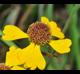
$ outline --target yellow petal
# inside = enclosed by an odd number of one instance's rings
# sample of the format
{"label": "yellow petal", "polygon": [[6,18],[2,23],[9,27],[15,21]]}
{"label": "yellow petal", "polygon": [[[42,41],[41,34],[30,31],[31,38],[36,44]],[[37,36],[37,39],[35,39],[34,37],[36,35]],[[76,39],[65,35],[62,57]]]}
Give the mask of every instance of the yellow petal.
{"label": "yellow petal", "polygon": [[43,16],[41,18],[41,22],[44,22],[42,23],[48,24],[49,22],[48,18]]}
{"label": "yellow petal", "polygon": [[14,66],[10,69],[13,70],[27,70],[23,68],[24,67],[16,66]]}
{"label": "yellow petal", "polygon": [[32,70],[36,69],[37,67],[41,70],[43,70],[45,68],[46,64],[46,63],[41,53],[40,48],[40,47],[36,45],[35,46],[32,42],[29,46],[24,49],[23,50],[22,55],[21,53],[22,59],[25,59],[25,62],[24,67],[26,68],[30,68]]}
{"label": "yellow petal", "polygon": [[28,38],[28,35],[22,31],[17,27],[13,25],[7,25],[4,27],[2,39],[5,40],[14,40],[24,38]]}
{"label": "yellow petal", "polygon": [[60,28],[57,26],[56,22],[52,21],[49,21],[48,18],[43,16],[42,18],[41,16],[41,22],[45,23],[50,29],[51,35],[62,39],[63,38],[65,37],[63,33],[62,33]]}
{"label": "yellow petal", "polygon": [[41,55],[40,46],[36,45],[34,51],[35,49],[34,54],[34,60],[37,60],[35,62],[39,69],[41,70],[45,69],[46,63],[44,58],[42,54]]}
{"label": "yellow petal", "polygon": [[50,43],[49,43],[52,48],[57,52],[61,54],[68,53],[70,52],[70,47],[72,43],[70,39],[64,39],[60,40],[51,40]]}
{"label": "yellow petal", "polygon": [[20,61],[18,54],[20,53],[18,52],[22,50],[18,48],[18,50],[15,46],[11,46],[13,47],[10,47],[10,49],[6,54],[6,58],[5,65],[10,66],[21,65],[22,64],[21,59]]}
{"label": "yellow petal", "polygon": [[49,25],[50,29],[52,36],[53,36],[57,37],[61,39],[65,37],[63,33],[59,27],[57,26],[56,22],[51,21],[50,23],[49,21],[48,27]]}
{"label": "yellow petal", "polygon": [[34,48],[34,43],[31,43],[31,44],[23,49],[22,50],[19,54],[20,58],[20,60],[24,61],[23,62],[23,64],[26,60],[27,59],[31,59],[29,58],[30,54],[34,54],[33,53],[32,49]]}

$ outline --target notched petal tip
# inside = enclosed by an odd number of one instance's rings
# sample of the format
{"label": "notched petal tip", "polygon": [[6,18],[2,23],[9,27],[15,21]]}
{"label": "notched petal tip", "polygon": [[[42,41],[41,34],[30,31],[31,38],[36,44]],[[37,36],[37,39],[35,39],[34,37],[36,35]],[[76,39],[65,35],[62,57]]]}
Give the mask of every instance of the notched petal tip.
{"label": "notched petal tip", "polygon": [[66,40],[69,46],[73,45],[72,44],[72,43],[71,39],[69,39],[67,38]]}

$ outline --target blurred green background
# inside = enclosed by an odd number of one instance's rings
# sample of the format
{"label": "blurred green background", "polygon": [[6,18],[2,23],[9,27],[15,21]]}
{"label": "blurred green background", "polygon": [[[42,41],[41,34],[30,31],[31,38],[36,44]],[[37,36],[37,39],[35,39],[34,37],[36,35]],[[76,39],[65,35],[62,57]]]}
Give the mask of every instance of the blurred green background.
{"label": "blurred green background", "polygon": [[[51,57],[48,56],[47,58],[45,55],[45,58],[47,62],[46,70],[80,70],[80,4],[0,4],[0,38],[2,35],[2,31],[5,25],[10,24],[16,25],[17,26],[23,30],[25,32],[27,31],[28,27],[31,23],[35,22],[40,19],[41,16],[46,16],[50,19],[48,20],[53,20],[57,22],[59,27],[60,27],[66,36],[66,38],[70,38],[72,41],[71,52],[67,54],[59,55],[56,57],[55,56]],[[30,42],[26,39],[22,39],[11,42],[12,41],[4,41],[0,39],[0,63],[6,62],[5,61],[6,50],[7,51],[8,51],[8,47],[12,45],[16,45],[22,48],[26,47],[29,43]],[[42,47],[42,50],[44,50],[48,48]],[[51,54],[51,51],[47,51],[50,52]]]}

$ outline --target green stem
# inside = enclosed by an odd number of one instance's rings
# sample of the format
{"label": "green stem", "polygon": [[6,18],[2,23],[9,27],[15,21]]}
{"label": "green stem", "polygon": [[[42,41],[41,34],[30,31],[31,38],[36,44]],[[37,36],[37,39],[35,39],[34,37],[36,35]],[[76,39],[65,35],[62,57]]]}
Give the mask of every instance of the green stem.
{"label": "green stem", "polygon": [[77,27],[77,12],[79,8],[79,6],[75,4],[75,6],[73,6],[74,10],[74,13],[71,15],[73,15],[70,22],[70,33],[72,41],[72,51],[71,49],[72,55],[72,59],[76,61],[77,69],[80,70],[80,59],[79,46],[79,37]]}
{"label": "green stem", "polygon": [[39,5],[38,10],[38,18],[39,20],[42,15],[43,17],[44,9],[44,4],[39,4],[38,7]]}
{"label": "green stem", "polygon": [[48,17],[49,20],[52,20],[53,16],[53,11],[54,5],[52,4],[48,4],[46,10],[44,14],[47,18]]}
{"label": "green stem", "polygon": [[75,6],[72,5],[74,4],[69,4],[71,5],[67,5],[66,8],[68,9],[69,17],[67,20],[63,29],[63,31],[65,34],[69,26],[69,24],[72,19],[72,17],[74,13],[76,8],[78,9],[79,7],[78,8]]}
{"label": "green stem", "polygon": [[0,31],[0,36],[3,34],[1,30]]}

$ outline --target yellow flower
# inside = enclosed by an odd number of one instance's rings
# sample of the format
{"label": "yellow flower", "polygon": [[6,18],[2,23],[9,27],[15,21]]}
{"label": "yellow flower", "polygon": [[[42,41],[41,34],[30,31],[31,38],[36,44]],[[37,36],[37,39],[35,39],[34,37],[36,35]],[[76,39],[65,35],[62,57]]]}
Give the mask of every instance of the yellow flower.
{"label": "yellow flower", "polygon": [[[27,33],[25,33],[22,31],[17,27],[13,25],[6,25],[3,31],[4,35],[2,37],[3,40],[15,40],[25,38],[29,38],[30,42],[30,45],[26,47],[20,52],[19,53],[19,57],[20,55],[19,59],[22,60],[21,62],[24,63],[24,67],[26,68],[30,68],[32,70],[36,69],[37,67],[41,70],[45,69],[46,63],[44,58],[41,53],[40,48],[40,46],[45,44],[48,43],[54,50],[60,54],[62,54],[70,52],[70,47],[72,43],[70,39],[66,38],[65,37],[61,30],[57,25],[56,22],[52,21],[50,21],[45,17],[41,17],[41,21],[40,22],[32,23],[29,27],[27,31]],[[57,37],[59,40],[52,39],[52,37]],[[16,58],[17,63],[16,61],[16,65],[18,62]],[[19,63],[20,65],[20,61]]]}

